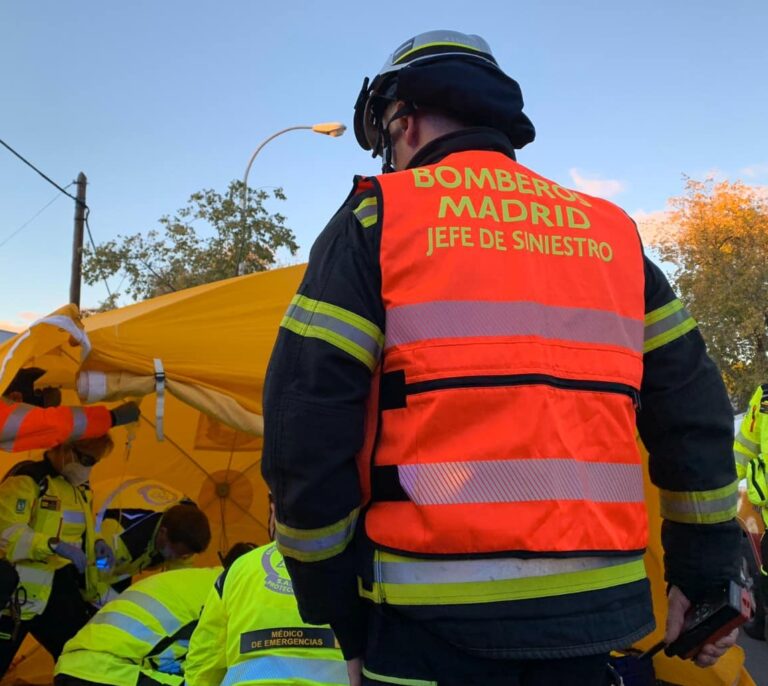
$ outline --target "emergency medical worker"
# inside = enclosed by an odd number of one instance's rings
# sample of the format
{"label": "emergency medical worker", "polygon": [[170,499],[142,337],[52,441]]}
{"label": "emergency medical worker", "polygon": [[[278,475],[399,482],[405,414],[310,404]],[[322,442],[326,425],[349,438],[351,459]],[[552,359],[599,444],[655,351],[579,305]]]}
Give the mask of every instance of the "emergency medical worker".
{"label": "emergency medical worker", "polygon": [[[766,476],[766,461],[768,454],[768,384],[763,384],[755,390],[734,441],[734,454],[738,479],[746,479],[748,500],[760,509],[763,520],[768,531],[768,480]],[[761,557],[762,561],[760,590],[763,602],[768,604],[768,537],[764,534],[761,540]],[[768,641],[768,614],[764,631]]]}
{"label": "emergency medical worker", "polygon": [[105,498],[96,515],[96,528],[99,536],[105,540],[114,552],[114,560],[110,574],[110,583],[120,591],[130,584],[130,577],[143,571],[164,565],[166,569],[192,566],[194,555],[207,549],[211,538],[210,526],[207,517],[194,502],[172,487],[151,479],[137,477],[126,480]]}
{"label": "emergency medical worker", "polygon": [[[635,437],[636,426],[650,453],[650,475],[661,492],[666,572],[670,587],[667,641],[678,634],[688,605],[737,577],[736,479],[732,456],[732,413],[724,387],[693,320],[643,250],[635,226],[621,209],[602,199],[574,192],[517,163],[514,152],[535,138],[517,83],[502,72],[484,39],[450,30],[418,35],[399,46],[373,81],[365,81],[355,108],[355,132],[362,147],[384,157],[386,174],[355,180],[353,191],[313,246],[304,280],[282,322],[265,384],[264,475],[277,500],[277,543],[286,560],[304,621],[331,625],[348,660],[353,683],[526,684],[601,684],[609,650],[628,646],[654,628],[649,585],[642,560],[648,537],[641,460]],[[735,633],[697,655],[699,665],[712,664],[735,639]]]}
{"label": "emergency medical worker", "polygon": [[309,626],[300,617],[290,580],[282,558],[273,542],[245,554],[220,576],[209,594],[199,623],[192,636],[185,666],[185,679],[188,686],[226,686],[289,683],[297,686],[348,685],[346,664],[330,627]]}
{"label": "emergency medical worker", "polygon": [[[86,686],[90,684],[107,684],[113,686],[132,686],[158,683],[175,685],[183,683],[185,661],[191,635],[198,621],[202,608],[215,581],[222,571],[222,567],[172,570],[143,578],[103,607],[66,645],[55,667],[55,686]],[[226,560],[230,563],[235,559],[228,553]]]}
{"label": "emergency medical worker", "polygon": [[66,443],[46,451],[42,460],[20,463],[0,484],[0,549],[5,557],[15,564],[20,580],[18,592],[21,622],[17,625],[6,609],[0,617],[0,675],[6,671],[26,634],[30,632],[55,659],[67,641],[88,621],[94,610],[88,601],[95,592],[95,539],[91,506],[92,496],[88,483],[91,468],[112,451],[113,444],[109,434],[98,437]]}
{"label": "emergency medical worker", "polygon": [[131,577],[141,572],[158,568],[174,569],[193,565],[193,555],[206,551],[210,543],[211,537],[210,525],[206,514],[190,501],[184,501],[165,510],[153,511],[123,510],[112,515],[108,513],[102,521],[100,535],[114,551],[114,562],[110,576],[112,586],[121,591],[129,585]]}
{"label": "emergency medical worker", "polygon": [[50,448],[66,442],[70,442],[83,438],[91,438],[103,435],[112,427],[130,423],[138,420],[140,413],[138,406],[132,401],[110,410],[103,406],[83,407],[58,406],[61,394],[56,388],[34,389],[34,381],[45,373],[39,368],[27,368],[19,371],[0,399],[0,451],[15,452]]}

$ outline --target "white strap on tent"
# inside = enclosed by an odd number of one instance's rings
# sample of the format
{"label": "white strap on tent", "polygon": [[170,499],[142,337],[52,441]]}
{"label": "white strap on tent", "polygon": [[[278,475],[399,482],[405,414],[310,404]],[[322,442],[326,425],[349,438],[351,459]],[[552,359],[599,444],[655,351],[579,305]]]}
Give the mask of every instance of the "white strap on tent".
{"label": "white strap on tent", "polygon": [[166,378],[161,359],[154,357],[155,380],[156,402],[156,436],[158,441],[164,441],[164,430],[163,426],[164,418],[165,392]]}

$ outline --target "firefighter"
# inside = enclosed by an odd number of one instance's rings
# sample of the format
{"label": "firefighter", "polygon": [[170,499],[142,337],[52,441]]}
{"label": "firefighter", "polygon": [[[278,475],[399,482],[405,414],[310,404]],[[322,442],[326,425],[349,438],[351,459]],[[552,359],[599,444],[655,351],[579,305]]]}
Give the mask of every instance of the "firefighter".
{"label": "firefighter", "polygon": [[[754,391],[747,411],[736,434],[734,444],[734,454],[738,479],[746,479],[747,487],[747,496],[750,502],[760,509],[763,520],[768,530],[768,481],[766,477],[766,455],[768,455],[768,424],[764,425],[768,412],[768,384],[763,384]],[[762,562],[758,596],[764,604],[768,604],[768,538],[764,532],[761,541],[761,558]],[[763,633],[768,641],[768,613]]]}
{"label": "firefighter", "polygon": [[110,410],[103,406],[85,407],[59,406],[61,392],[54,388],[34,389],[34,383],[45,371],[37,368],[27,368],[19,371],[0,399],[0,451],[15,452],[50,448],[63,443],[103,435],[112,427],[137,421],[140,414],[138,406],[132,401]]}
{"label": "firefighter", "polygon": [[186,682],[191,686],[205,686],[288,683],[300,686],[347,686],[346,666],[332,630],[328,626],[318,627],[309,626],[300,618],[289,576],[274,542],[246,553],[221,575],[210,592],[199,623],[192,636],[185,668]]}
{"label": "firefighter", "polygon": [[88,483],[91,468],[112,451],[113,444],[109,434],[66,443],[46,451],[42,460],[19,463],[0,485],[0,548],[5,558],[14,563],[20,579],[17,595],[20,617],[14,618],[6,609],[0,617],[0,676],[6,671],[26,634],[30,633],[56,659],[67,641],[88,621],[94,610],[88,601],[96,591],[97,578],[95,565],[96,545],[91,507],[92,496]]}
{"label": "firefighter", "polygon": [[[581,685],[602,682],[609,651],[632,644],[654,628],[650,591],[642,559],[647,540],[642,461],[635,439],[636,427],[649,450],[651,479],[660,488],[669,608],[667,641],[679,634],[686,608],[738,576],[739,529],[735,521],[737,485],[732,456],[732,413],[726,392],[694,321],[644,251],[632,220],[612,203],[574,191],[517,163],[515,151],[535,138],[518,83],[503,72],[483,38],[452,31],[434,31],[415,36],[398,47],[372,82],[366,78],[355,106],[355,134],[362,147],[384,158],[383,175],[355,180],[353,191],[314,244],[303,281],[282,322],[265,381],[263,473],[277,501],[277,545],[285,557],[304,621],[331,624],[348,661],[352,683],[478,683]],[[695,657],[700,666],[711,665],[735,640],[735,632]]]}
{"label": "firefighter", "polygon": [[[54,685],[59,686],[139,686],[159,684],[178,685],[184,682],[185,661],[191,635],[198,621],[204,603],[215,581],[222,571],[222,567],[173,570],[145,577],[105,605],[66,645],[56,664]],[[228,568],[240,554],[250,549],[249,544],[237,543],[224,558],[224,568]]]}

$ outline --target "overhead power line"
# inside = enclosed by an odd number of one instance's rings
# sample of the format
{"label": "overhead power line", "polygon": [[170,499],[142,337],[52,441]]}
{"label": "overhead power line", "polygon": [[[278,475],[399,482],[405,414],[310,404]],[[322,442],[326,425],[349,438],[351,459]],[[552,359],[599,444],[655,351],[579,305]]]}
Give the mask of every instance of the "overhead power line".
{"label": "overhead power line", "polygon": [[[2,139],[0,139],[0,144],[8,150],[15,156],[63,194],[75,201],[77,206],[83,206],[85,213],[84,221],[92,248],[96,252],[96,247],[88,221],[88,217],[90,213],[90,209],[86,203],[65,190],[74,184],[74,182],[69,184],[65,187],[59,185]],[[10,235],[0,244],[1,247],[50,205],[57,199],[55,198],[44,207],[29,220]],[[113,297],[106,278],[102,277],[109,296]]]}
{"label": "overhead power line", "polygon": [[[20,226],[9,234],[0,242],[0,247],[4,246],[8,242],[25,228],[57,200],[62,196],[58,192],[51,200]],[[70,187],[73,184],[69,184]]]}
{"label": "overhead power line", "polygon": [[4,141],[0,138],[0,143],[19,159],[32,169],[49,183],[59,190],[59,191],[79,203],[78,199],[67,191],[25,158],[19,153]]}

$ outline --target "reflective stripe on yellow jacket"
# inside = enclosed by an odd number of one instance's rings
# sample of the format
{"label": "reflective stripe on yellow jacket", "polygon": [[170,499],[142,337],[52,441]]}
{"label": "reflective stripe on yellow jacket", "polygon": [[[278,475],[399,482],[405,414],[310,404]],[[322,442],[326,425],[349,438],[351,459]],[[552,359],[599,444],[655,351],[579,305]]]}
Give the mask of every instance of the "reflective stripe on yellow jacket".
{"label": "reflective stripe on yellow jacket", "polygon": [[765,422],[768,417],[768,394],[763,386],[759,386],[755,391],[750,401],[748,409],[735,436],[734,445],[734,455],[738,479],[747,479],[747,492],[750,502],[764,508],[762,512],[764,521],[768,524],[768,513],[765,508],[768,504],[768,480],[766,476],[766,458],[768,451],[768,426]]}
{"label": "reflective stripe on yellow jacket", "polygon": [[15,564],[20,577],[20,583],[26,591],[26,602],[22,608],[22,619],[30,619],[44,611],[50,596],[54,572],[68,564],[69,560],[54,554],[48,546],[49,539],[55,536],[68,543],[86,546],[86,551],[93,551],[93,526],[90,489],[86,486],[75,487],[55,472],[45,460],[30,465],[19,473],[9,477],[0,484],[0,547],[5,557]]}
{"label": "reflective stripe on yellow jacket", "polygon": [[205,608],[190,643],[190,649],[185,668],[186,682],[192,686],[240,686],[284,683],[299,686],[324,686],[348,684],[346,666],[330,627],[305,625],[299,614],[291,583],[282,558],[273,543],[243,555],[217,581],[206,602]]}
{"label": "reflective stripe on yellow jacket", "polygon": [[206,598],[222,568],[217,567],[176,570],[147,577],[141,580],[104,606],[66,645],[56,665],[55,674],[64,674],[84,680],[120,686],[134,686],[142,673],[158,682],[168,684],[180,684],[183,680],[185,660],[191,632],[199,616]]}

